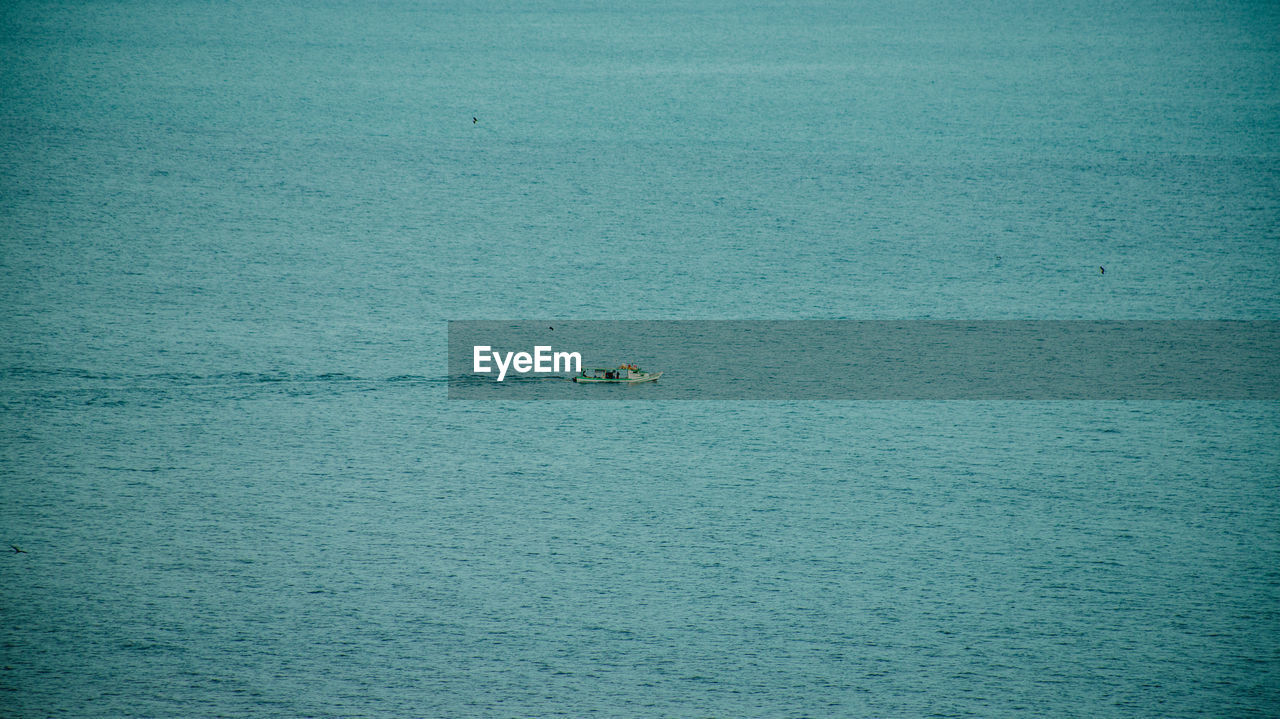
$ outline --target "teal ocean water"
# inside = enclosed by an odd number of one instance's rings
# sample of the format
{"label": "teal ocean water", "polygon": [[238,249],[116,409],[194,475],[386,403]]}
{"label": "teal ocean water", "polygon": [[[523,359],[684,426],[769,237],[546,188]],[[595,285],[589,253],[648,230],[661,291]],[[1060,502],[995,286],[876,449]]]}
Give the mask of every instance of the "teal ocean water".
{"label": "teal ocean water", "polygon": [[1263,2],[1148,3],[692,2],[368,3],[16,2],[0,7],[0,538],[26,551],[0,555],[0,715],[17,717],[1070,716],[1278,716],[1280,703],[1280,405],[1250,401],[472,402],[446,399],[446,321],[464,319],[1280,319],[1280,6]]}

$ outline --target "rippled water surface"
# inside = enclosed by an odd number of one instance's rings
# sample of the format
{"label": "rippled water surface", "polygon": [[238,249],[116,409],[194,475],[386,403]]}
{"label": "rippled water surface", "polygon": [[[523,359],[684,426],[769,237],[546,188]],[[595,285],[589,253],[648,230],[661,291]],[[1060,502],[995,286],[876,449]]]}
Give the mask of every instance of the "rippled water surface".
{"label": "rippled water surface", "polygon": [[651,3],[634,7],[553,0],[510,7],[446,3],[168,4],[9,2],[0,14],[0,540],[23,548],[0,557],[0,716],[1275,716],[1280,711],[1280,409],[1274,402],[474,402],[446,400],[446,319],[1276,319],[1280,314],[1279,13],[1272,3],[972,3]]}

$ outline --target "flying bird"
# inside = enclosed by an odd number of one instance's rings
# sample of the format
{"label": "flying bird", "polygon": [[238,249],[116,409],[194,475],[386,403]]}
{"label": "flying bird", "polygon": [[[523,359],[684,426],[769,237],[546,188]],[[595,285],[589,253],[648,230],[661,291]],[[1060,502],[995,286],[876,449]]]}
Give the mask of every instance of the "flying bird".
{"label": "flying bird", "polygon": [[22,549],[15,545],[10,545],[14,552],[17,553],[27,553],[26,551]]}
{"label": "flying bird", "polygon": [[1100,274],[1105,274],[1106,270],[1105,271],[1105,267],[1100,266],[1099,268],[1100,270]]}

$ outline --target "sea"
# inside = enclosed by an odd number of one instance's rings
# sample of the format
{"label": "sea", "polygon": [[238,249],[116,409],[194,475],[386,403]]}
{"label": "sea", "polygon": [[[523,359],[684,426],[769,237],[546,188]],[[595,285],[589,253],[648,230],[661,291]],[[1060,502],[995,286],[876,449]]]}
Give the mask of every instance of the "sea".
{"label": "sea", "polygon": [[1280,320],[1280,4],[1268,1],[572,0],[281,0],[10,0],[0,5],[0,549],[0,717],[1280,717],[1280,402],[1243,400],[477,401],[447,398],[446,327],[463,320]]}

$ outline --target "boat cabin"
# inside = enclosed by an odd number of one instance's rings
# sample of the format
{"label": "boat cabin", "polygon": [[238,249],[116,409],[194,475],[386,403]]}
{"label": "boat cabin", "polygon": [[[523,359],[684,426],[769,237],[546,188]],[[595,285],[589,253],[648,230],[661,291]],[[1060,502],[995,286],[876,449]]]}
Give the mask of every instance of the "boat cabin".
{"label": "boat cabin", "polygon": [[626,367],[620,367],[618,368],[586,368],[582,370],[582,376],[593,379],[604,379],[611,380],[628,379],[633,376],[632,371]]}
{"label": "boat cabin", "polygon": [[589,379],[614,380],[624,380],[637,378],[645,374],[638,366],[629,364],[613,368],[584,368],[580,376]]}

